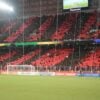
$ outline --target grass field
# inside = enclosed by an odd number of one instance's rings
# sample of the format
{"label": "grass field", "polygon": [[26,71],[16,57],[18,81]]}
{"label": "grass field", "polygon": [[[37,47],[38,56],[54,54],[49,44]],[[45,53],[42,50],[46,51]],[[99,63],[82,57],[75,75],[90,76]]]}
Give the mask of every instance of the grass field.
{"label": "grass field", "polygon": [[52,77],[46,76],[42,77],[24,76],[2,76],[1,74],[0,79],[0,100],[100,100],[100,78],[92,78],[74,77]]}

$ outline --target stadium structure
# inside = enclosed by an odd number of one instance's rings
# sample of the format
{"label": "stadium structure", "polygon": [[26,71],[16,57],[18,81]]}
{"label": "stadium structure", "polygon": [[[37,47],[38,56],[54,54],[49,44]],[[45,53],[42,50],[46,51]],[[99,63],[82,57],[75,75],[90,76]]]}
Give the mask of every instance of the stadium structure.
{"label": "stadium structure", "polygon": [[0,100],[100,100],[100,0],[0,0]]}
{"label": "stadium structure", "polygon": [[77,0],[72,0],[74,1],[68,0],[0,0],[0,72],[3,74],[29,74],[33,75],[36,74],[58,75],[75,75],[81,73],[85,73],[99,75],[100,71],[100,0],[80,0],[80,2]]}

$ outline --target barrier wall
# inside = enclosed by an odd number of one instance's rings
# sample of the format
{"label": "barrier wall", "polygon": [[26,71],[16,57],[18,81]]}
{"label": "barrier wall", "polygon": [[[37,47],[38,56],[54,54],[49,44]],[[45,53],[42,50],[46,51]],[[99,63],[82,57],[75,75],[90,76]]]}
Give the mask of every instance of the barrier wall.
{"label": "barrier wall", "polygon": [[100,73],[83,73],[69,72],[13,72],[9,73],[5,72],[0,73],[2,74],[15,75],[24,75],[37,76],[73,76],[86,77],[100,77]]}
{"label": "barrier wall", "polygon": [[77,76],[88,77],[100,77],[100,74],[96,73],[85,73],[83,74],[77,74]]}
{"label": "barrier wall", "polygon": [[78,73],[70,72],[55,72],[55,76],[76,76],[77,74]]}

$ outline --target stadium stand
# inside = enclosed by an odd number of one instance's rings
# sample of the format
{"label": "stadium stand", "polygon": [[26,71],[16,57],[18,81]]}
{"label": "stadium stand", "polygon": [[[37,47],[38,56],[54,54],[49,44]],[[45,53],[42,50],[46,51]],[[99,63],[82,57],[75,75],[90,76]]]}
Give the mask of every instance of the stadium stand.
{"label": "stadium stand", "polygon": [[9,37],[6,37],[8,38],[3,41],[8,42],[14,42],[20,35],[21,34],[23,33],[25,29],[29,27],[32,23],[32,21],[33,21],[37,18],[29,18],[26,22],[22,24],[16,32],[11,34]]}
{"label": "stadium stand", "polygon": [[91,34],[89,32],[91,29],[96,23],[96,13],[93,13],[92,15],[91,13],[88,19],[84,25],[81,31],[79,36],[78,37],[78,38],[83,39],[87,39],[91,38]]}
{"label": "stadium stand", "polygon": [[[61,25],[58,29],[57,31],[56,29],[56,31],[51,37],[52,40],[62,40],[63,39],[66,34],[67,36],[67,34],[70,30],[76,19],[78,15],[76,14],[70,14],[72,15],[69,14],[68,18],[66,17],[65,21],[63,21]],[[75,19],[74,20],[74,18],[75,18]]]}
{"label": "stadium stand", "polygon": [[29,52],[29,53],[24,55],[20,58],[19,58],[14,61],[8,63],[12,65],[17,65],[24,64],[25,61],[29,60],[40,52],[40,50],[37,50],[33,52]]}
{"label": "stadium stand", "polygon": [[[100,32],[99,28],[100,24],[98,23],[97,22],[97,16],[96,12],[90,13],[83,13],[85,12],[81,13],[83,14],[75,13],[70,14],[70,13],[62,15],[55,16],[51,16],[33,17],[33,18],[31,17],[27,19],[23,20],[12,21],[11,25],[10,23],[6,28],[1,28],[2,31],[5,30],[4,32],[1,32],[0,37],[3,37],[0,40],[0,42],[11,42],[28,41],[36,41],[45,40],[43,41],[50,40],[54,40],[71,39],[95,39],[100,37]],[[83,21],[78,21],[81,20]],[[41,20],[41,24],[40,22]],[[8,33],[10,34],[7,34]]]}
{"label": "stadium stand", "polygon": [[1,55],[0,56],[0,62],[4,62],[6,60],[10,58],[16,54],[16,51],[14,51],[10,54],[8,53]]}
{"label": "stadium stand", "polygon": [[[22,19],[18,20],[13,20],[11,23],[5,24],[4,25],[1,29],[0,38],[1,36],[0,42],[3,42],[12,43],[12,46],[14,42],[25,42],[44,41],[56,41],[70,39],[82,39],[80,40],[89,39],[99,39],[100,37],[100,23],[98,22],[97,21],[97,12],[88,13],[80,12],[82,13],[77,12],[79,13],[69,13],[61,15],[44,16],[40,17],[30,17],[23,20]],[[54,48],[45,50],[46,49],[41,48],[42,53],[39,55],[37,55],[41,52],[38,49],[33,51],[31,50],[27,52],[24,52],[24,55],[16,50],[15,50],[11,53],[5,53],[4,55],[0,55],[0,63],[1,61],[4,67],[8,64],[14,65],[27,64],[31,64],[34,66],[42,68],[53,68],[65,70],[64,69],[62,66],[68,66],[67,68],[65,67],[65,69],[68,69],[71,65],[73,69],[74,68],[77,66],[81,67],[79,68],[88,67],[86,66],[90,67],[94,66],[99,67],[100,65],[99,56],[96,56],[100,54],[99,50],[96,50],[95,52],[95,57],[93,52],[91,54],[84,50],[78,50],[75,48],[69,49],[66,47],[61,49]],[[91,60],[91,57],[92,59],[94,55],[94,59]],[[82,54],[80,53],[79,55],[79,52],[82,52]],[[94,60],[95,58],[95,62]]]}
{"label": "stadium stand", "polygon": [[57,49],[52,49],[48,51],[46,52],[48,53],[46,53],[40,57],[40,58],[35,61],[32,62],[32,65],[35,66],[42,67],[46,68],[56,66],[54,65],[58,64],[64,60],[66,56],[69,56],[72,51],[71,49],[61,49],[55,50]]}
{"label": "stadium stand", "polygon": [[99,67],[100,63],[100,48],[98,49],[97,49],[94,51],[89,52],[83,59],[81,59],[79,66],[82,67],[87,67],[85,68],[90,67],[95,67],[93,68],[98,67]]}
{"label": "stadium stand", "polygon": [[29,38],[29,41],[36,41],[40,39],[48,28],[50,27],[54,19],[54,17],[53,16],[49,16],[45,22],[41,25],[40,26],[36,33],[31,34]]}
{"label": "stadium stand", "polygon": [[16,21],[14,20],[9,23],[8,21],[8,23],[6,22],[2,27],[0,30],[0,34],[6,33],[10,31],[8,30],[10,30],[16,25]]}

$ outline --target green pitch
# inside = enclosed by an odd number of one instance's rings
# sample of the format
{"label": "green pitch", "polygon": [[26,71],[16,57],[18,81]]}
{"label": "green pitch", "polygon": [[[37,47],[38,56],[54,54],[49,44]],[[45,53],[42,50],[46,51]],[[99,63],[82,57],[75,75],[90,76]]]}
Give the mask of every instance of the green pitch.
{"label": "green pitch", "polygon": [[24,76],[0,76],[0,100],[100,100],[100,78],[92,78],[74,77],[48,77],[46,76],[42,77]]}

